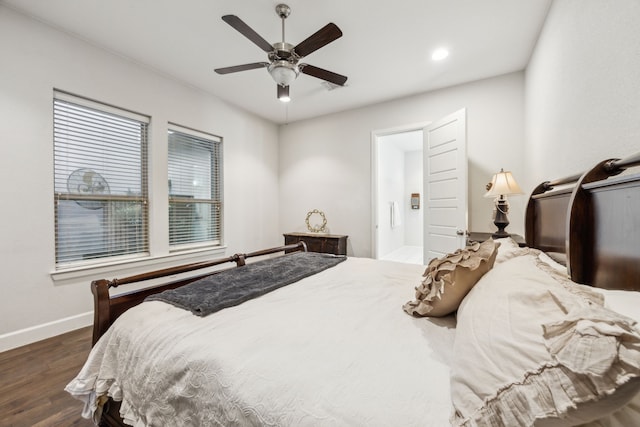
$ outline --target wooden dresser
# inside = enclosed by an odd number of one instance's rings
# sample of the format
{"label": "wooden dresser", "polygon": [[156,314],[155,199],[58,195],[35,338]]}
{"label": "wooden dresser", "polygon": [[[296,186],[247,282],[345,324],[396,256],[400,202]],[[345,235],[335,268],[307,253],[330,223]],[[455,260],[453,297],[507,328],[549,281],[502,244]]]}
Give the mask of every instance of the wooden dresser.
{"label": "wooden dresser", "polygon": [[300,241],[304,241],[306,243],[308,251],[333,254],[338,255],[346,255],[347,251],[347,240],[348,236],[344,235],[337,235],[318,233],[311,233],[294,232],[283,234],[285,242],[285,245],[294,244]]}
{"label": "wooden dresser", "polygon": [[[467,240],[467,244],[472,244],[470,243],[477,242],[481,243],[492,237],[492,233],[486,232],[470,232]],[[525,239],[521,236],[516,234],[512,234],[508,237],[510,237],[521,247],[525,247],[526,243]]]}

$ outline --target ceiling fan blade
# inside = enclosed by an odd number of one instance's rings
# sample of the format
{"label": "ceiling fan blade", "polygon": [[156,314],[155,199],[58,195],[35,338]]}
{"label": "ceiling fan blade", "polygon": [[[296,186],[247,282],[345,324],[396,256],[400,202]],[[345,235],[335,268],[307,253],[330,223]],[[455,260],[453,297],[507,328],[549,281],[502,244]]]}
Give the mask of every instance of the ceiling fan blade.
{"label": "ceiling fan blade", "polygon": [[226,15],[221,18],[239,32],[259,47],[266,52],[270,52],[273,50],[273,46],[238,17],[234,15]]}
{"label": "ceiling fan blade", "polygon": [[337,85],[342,86],[346,83],[347,77],[324,69],[307,64],[300,64],[299,67],[301,72],[308,75],[324,80]]}
{"label": "ceiling fan blade", "polygon": [[219,74],[226,74],[238,72],[248,70],[267,67],[270,64],[266,62],[260,62],[256,63],[253,63],[234,66],[215,69],[214,71]]}
{"label": "ceiling fan blade", "polygon": [[342,31],[333,23],[329,23],[293,48],[295,52],[299,57],[304,57],[339,38],[343,35]]}

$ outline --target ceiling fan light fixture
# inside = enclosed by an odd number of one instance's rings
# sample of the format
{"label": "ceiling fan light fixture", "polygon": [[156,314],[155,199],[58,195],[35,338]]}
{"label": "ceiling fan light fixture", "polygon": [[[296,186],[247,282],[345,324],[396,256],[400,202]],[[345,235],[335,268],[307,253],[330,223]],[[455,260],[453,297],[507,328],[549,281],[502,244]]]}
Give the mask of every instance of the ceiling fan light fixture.
{"label": "ceiling fan light fixture", "polygon": [[280,101],[284,103],[288,103],[291,99],[289,93],[289,86],[285,86],[277,85],[277,96]]}
{"label": "ceiling fan light fixture", "polygon": [[270,74],[276,83],[281,86],[289,86],[297,77],[299,73],[299,69],[298,66],[287,61],[281,60],[280,61],[276,61],[269,65],[268,70]]}

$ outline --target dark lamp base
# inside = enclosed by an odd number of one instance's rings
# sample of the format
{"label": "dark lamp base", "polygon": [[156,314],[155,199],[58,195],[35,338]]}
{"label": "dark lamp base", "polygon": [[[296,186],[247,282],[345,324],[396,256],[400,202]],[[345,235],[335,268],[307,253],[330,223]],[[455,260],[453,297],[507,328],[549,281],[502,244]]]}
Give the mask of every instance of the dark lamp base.
{"label": "dark lamp base", "polygon": [[500,230],[492,234],[492,237],[493,239],[510,237],[511,235],[511,234],[503,230]]}
{"label": "dark lamp base", "polygon": [[494,223],[499,230],[492,234],[492,238],[505,238],[510,236],[510,233],[506,232],[505,229],[509,223],[507,216],[508,209],[508,205],[505,199],[502,198],[497,201],[496,206],[496,214],[494,219]]}

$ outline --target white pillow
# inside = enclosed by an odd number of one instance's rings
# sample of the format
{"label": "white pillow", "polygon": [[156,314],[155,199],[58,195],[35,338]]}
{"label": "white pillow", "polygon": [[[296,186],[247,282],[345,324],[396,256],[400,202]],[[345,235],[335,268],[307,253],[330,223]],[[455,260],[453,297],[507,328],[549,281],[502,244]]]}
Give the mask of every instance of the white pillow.
{"label": "white pillow", "polygon": [[476,285],[463,300],[458,310],[451,383],[453,408],[452,424],[456,426],[567,426],[590,422],[616,410],[628,402],[640,389],[640,331],[632,320],[602,307],[602,296],[585,286],[572,283],[563,274],[539,260],[539,251],[532,251],[495,265]]}
{"label": "white pillow", "polygon": [[640,426],[640,393],[637,393],[635,397],[621,409],[591,423],[585,424],[579,427],[621,427]]}
{"label": "white pillow", "polygon": [[539,254],[540,259],[561,272],[567,272],[566,261],[566,255],[563,253],[551,252],[547,253],[527,247],[521,247],[510,237],[505,238],[495,239],[495,242],[500,243],[495,263],[499,264],[518,256],[534,252]]}
{"label": "white pillow", "polygon": [[640,291],[612,290],[594,288],[594,290],[604,295],[605,299],[605,307],[609,308],[617,312],[633,319],[640,323]]}
{"label": "white pillow", "polygon": [[518,244],[510,237],[494,239],[495,242],[500,244],[495,262],[497,265],[508,260],[521,253],[523,248],[520,248]]}

